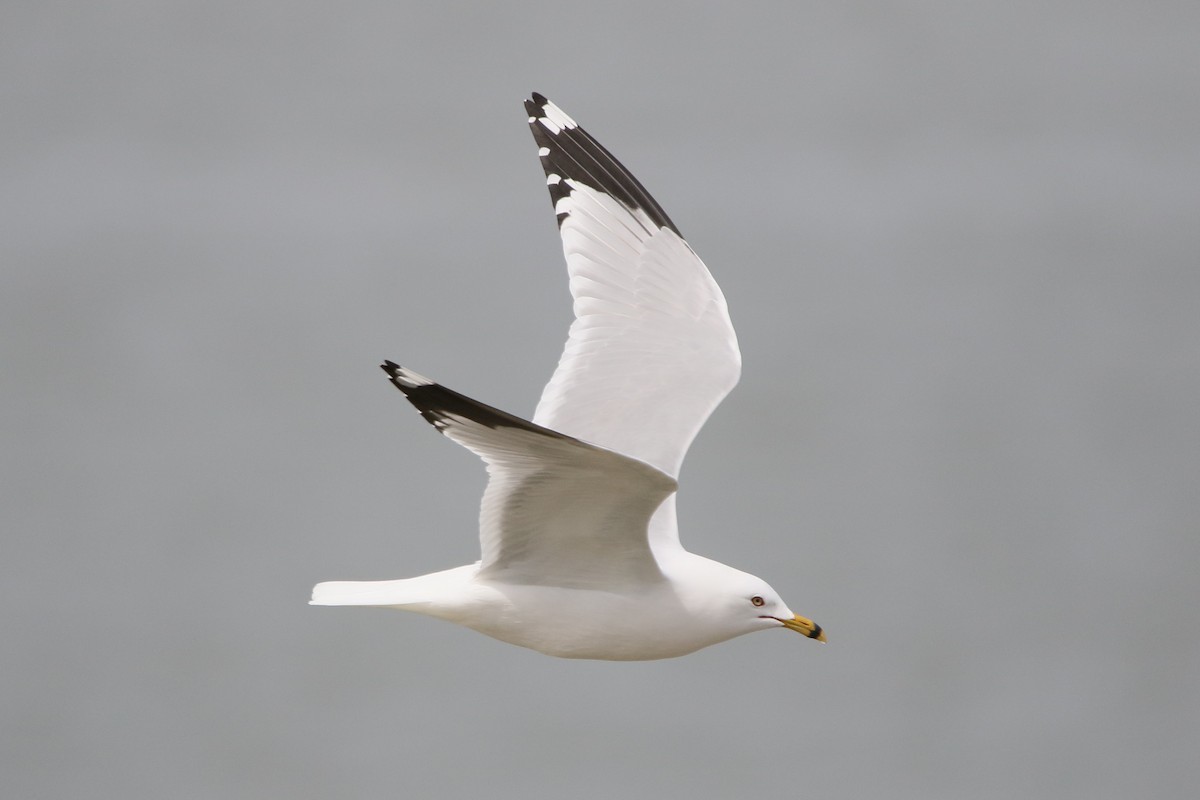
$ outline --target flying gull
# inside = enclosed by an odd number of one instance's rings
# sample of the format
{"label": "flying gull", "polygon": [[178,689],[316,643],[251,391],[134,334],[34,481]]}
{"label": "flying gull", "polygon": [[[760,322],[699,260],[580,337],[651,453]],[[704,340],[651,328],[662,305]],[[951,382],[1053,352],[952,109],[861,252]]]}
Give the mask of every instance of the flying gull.
{"label": "flying gull", "polygon": [[476,563],[409,579],[366,582],[322,582],[313,589],[312,605],[392,607],[445,619],[509,643],[567,659],[646,660],[680,656],[753,631],[782,628],[825,642],[821,626],[793,612],[763,579],[684,550],[679,541],[675,504],[676,480],[685,452],[706,419],[739,379],[741,358],[722,291],[669,217],[635,177],[561,109],[536,92],[525,104],[555,211],[566,257],[575,316],[562,357],[530,421],[478,402],[388,360],[382,366],[392,382],[439,432],[483,458],[489,475],[479,518],[481,557]]}

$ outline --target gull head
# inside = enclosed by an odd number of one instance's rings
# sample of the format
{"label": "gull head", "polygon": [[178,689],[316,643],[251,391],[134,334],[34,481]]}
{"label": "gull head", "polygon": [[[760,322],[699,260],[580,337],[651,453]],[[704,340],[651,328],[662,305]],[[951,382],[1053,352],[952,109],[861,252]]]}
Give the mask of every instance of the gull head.
{"label": "gull head", "polygon": [[731,637],[769,628],[782,628],[800,633],[808,638],[826,643],[826,636],[820,625],[808,618],[794,613],[771,586],[758,577],[710,560],[694,556],[694,561],[687,580],[692,598],[693,615],[711,624],[715,623],[726,629]]}
{"label": "gull head", "polygon": [[812,620],[792,612],[773,589],[764,582],[759,581],[761,587],[747,598],[745,590],[733,600],[735,604],[741,604],[741,615],[752,614],[763,627],[783,627],[823,643],[827,641],[823,629]]}

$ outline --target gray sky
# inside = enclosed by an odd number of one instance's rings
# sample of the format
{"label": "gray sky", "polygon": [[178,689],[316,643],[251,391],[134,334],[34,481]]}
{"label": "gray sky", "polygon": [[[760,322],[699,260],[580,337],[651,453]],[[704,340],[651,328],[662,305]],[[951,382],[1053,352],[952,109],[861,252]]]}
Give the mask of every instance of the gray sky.
{"label": "gray sky", "polygon": [[[8,3],[0,14],[0,357],[3,362],[0,773],[11,797],[633,797],[1021,798],[1180,797],[1200,783],[1200,580],[1200,225],[1200,7],[1193,2],[605,4]],[[375,365],[389,357],[489,403],[527,415],[555,365],[571,314],[558,239],[521,101],[531,89],[546,93],[618,155],[657,197],[723,286],[745,355],[744,379],[696,441],[682,475],[680,522],[689,548],[761,575],[830,634],[825,647],[783,633],[750,635],[679,660],[640,664],[557,661],[416,615],[304,605],[314,581],[404,577],[473,560],[481,465],[421,423]]]}

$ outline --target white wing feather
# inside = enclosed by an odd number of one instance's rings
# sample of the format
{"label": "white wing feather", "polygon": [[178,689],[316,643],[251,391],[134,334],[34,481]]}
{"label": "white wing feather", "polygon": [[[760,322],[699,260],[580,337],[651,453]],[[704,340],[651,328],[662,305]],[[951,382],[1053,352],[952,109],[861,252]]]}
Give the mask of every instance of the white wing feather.
{"label": "white wing feather", "polygon": [[490,474],[480,513],[481,562],[479,576],[508,583],[590,588],[645,584],[663,579],[646,538],[649,520],[662,501],[676,490],[676,480],[644,463],[539,426],[473,400],[388,361],[383,366],[395,384],[428,421],[449,438],[481,456]]}
{"label": "white wing feather", "polygon": [[739,379],[740,354],[723,295],[703,263],[680,236],[675,226],[638,181],[610,154],[558,108],[537,94],[526,105],[559,222],[576,317],[558,367],[543,393],[533,419],[538,424],[648,463],[676,477],[687,449],[706,419]]}

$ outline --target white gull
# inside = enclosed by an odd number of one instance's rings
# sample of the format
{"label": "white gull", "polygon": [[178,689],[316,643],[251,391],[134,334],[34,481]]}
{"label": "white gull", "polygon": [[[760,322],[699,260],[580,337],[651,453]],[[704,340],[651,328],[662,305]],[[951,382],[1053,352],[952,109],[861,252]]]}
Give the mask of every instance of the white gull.
{"label": "white gull", "polygon": [[742,360],[721,289],[660,206],[616,159],[560,109],[537,93],[525,103],[559,224],[576,315],[561,359],[530,422],[470,399],[390,361],[382,364],[392,381],[435,429],[483,458],[489,475],[480,513],[481,560],[476,563],[418,577],[391,581],[322,582],[313,589],[312,605],[388,606],[448,620],[510,643],[559,657],[617,660],[673,658],[757,630],[785,628],[825,642],[821,626],[794,613],[763,579],[684,550],[679,541],[675,508],[676,478],[688,446],[713,410],[738,381]]}

